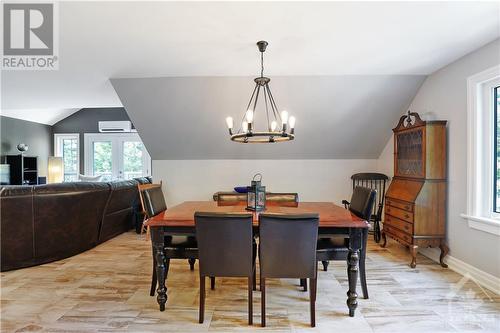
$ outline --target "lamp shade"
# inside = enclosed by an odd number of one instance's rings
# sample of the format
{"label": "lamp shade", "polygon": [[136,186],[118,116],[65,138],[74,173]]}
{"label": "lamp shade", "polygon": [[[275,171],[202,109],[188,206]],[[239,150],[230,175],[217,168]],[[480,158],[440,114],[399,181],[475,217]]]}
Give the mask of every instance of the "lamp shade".
{"label": "lamp shade", "polygon": [[48,162],[48,183],[59,183],[63,182],[63,176],[64,172],[63,161],[62,157],[49,157]]}

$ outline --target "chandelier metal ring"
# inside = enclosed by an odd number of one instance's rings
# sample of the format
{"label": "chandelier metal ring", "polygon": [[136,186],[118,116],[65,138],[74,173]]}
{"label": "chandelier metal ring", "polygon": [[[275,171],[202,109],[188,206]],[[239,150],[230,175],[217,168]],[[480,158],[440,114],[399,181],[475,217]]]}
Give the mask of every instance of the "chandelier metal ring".
{"label": "chandelier metal ring", "polygon": [[236,142],[243,143],[268,143],[290,141],[295,138],[294,134],[279,132],[252,132],[250,136],[246,133],[233,134],[231,137],[231,140]]}

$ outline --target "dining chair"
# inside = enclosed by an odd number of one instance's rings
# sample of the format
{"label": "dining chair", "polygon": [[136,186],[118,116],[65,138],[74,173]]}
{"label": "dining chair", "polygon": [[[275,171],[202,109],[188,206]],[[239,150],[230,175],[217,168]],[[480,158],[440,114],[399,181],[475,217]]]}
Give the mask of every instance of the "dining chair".
{"label": "dining chair", "polygon": [[318,214],[271,214],[261,213],[259,216],[259,253],[261,300],[261,326],[265,328],[266,322],[266,278],[290,278],[309,279],[310,283],[310,322],[312,327],[315,327],[315,309],[317,282],[317,272],[316,249],[318,232],[319,218]]}
{"label": "dining chair", "polygon": [[138,188],[139,199],[141,211],[139,213],[142,217],[142,224],[140,232],[140,234],[143,234],[145,230],[147,234],[147,238],[149,239],[149,228],[144,224],[146,223],[148,219],[146,210],[144,202],[144,191],[151,188],[158,187],[162,188],[162,181],[159,181],[161,182],[157,184],[151,183],[143,183],[145,184],[140,183],[139,182],[137,186]]}
{"label": "dining chair", "polygon": [[[379,243],[381,236],[381,231],[380,224],[382,217],[385,195],[386,183],[389,178],[387,175],[380,173],[356,173],[351,176],[353,190],[358,186],[369,188],[377,191],[376,198],[373,203],[374,206],[370,215],[367,221],[373,223],[373,233],[375,242]],[[349,203],[346,199],[341,202],[348,208]]]}
{"label": "dining chair", "polygon": [[238,214],[205,212],[196,212],[194,216],[195,221],[196,235],[198,240],[199,258],[200,291],[199,308],[199,323],[203,323],[204,319],[205,300],[206,296],[205,289],[205,279],[207,276],[212,277],[248,277],[248,324],[252,326],[253,320],[253,297],[252,293],[254,288],[255,274],[255,261],[256,245],[254,241],[252,226],[253,215],[249,213]]}
{"label": "dining chair", "polygon": [[[166,260],[166,276],[168,273],[170,259],[188,259],[190,270],[194,270],[194,266],[195,262],[198,257],[198,251],[196,238],[192,236],[169,236],[165,236],[165,243],[166,245],[164,249]],[[167,208],[161,186],[153,186],[143,190],[142,202],[145,210],[146,218],[149,219],[164,212]],[[154,296],[157,283],[156,266],[156,259],[153,252],[153,268],[151,285],[150,290],[150,296]],[[212,285],[214,285],[216,281],[212,281]]]}
{"label": "dining chair", "polygon": [[[349,252],[349,235],[342,235],[339,237],[330,237],[326,238],[322,237],[318,240],[317,249],[317,260],[322,262],[324,271],[327,271],[328,263],[331,260],[346,260]],[[350,212],[363,219],[368,220],[372,212],[373,204],[375,201],[376,191],[369,188],[361,187],[358,186],[354,188],[353,194],[350,202],[348,208]],[[366,272],[365,265],[367,246],[367,230],[363,230],[363,234],[362,247],[360,253],[359,265],[360,279],[364,298],[367,299],[369,298],[366,280]],[[300,285],[303,285],[302,280]]]}

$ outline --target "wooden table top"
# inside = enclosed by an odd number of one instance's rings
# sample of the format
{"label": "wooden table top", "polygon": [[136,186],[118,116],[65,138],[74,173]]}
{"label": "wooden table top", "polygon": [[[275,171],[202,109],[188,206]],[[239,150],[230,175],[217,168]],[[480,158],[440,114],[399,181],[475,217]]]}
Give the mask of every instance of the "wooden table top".
{"label": "wooden table top", "polygon": [[[312,213],[319,213],[319,227],[327,227],[368,228],[368,222],[354,215],[343,207],[334,204],[330,202],[300,202],[297,207],[285,207],[273,205],[266,207],[265,213],[295,214]],[[162,226],[179,227],[194,227],[194,212],[201,212],[242,213],[250,213],[246,209],[246,204],[230,206],[218,206],[216,201],[187,201],[168,209],[163,213],[151,218],[145,224],[152,227]],[[253,224],[258,225],[258,213],[253,213]]]}

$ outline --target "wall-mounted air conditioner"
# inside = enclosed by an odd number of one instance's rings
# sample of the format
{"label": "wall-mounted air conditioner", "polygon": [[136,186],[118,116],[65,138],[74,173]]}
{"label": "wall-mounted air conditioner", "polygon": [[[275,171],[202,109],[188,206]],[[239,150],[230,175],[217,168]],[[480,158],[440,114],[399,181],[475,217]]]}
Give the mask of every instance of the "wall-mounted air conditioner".
{"label": "wall-mounted air conditioner", "polygon": [[98,125],[99,132],[106,133],[121,133],[136,132],[136,130],[132,129],[132,125],[130,121],[100,121],[99,120]]}

